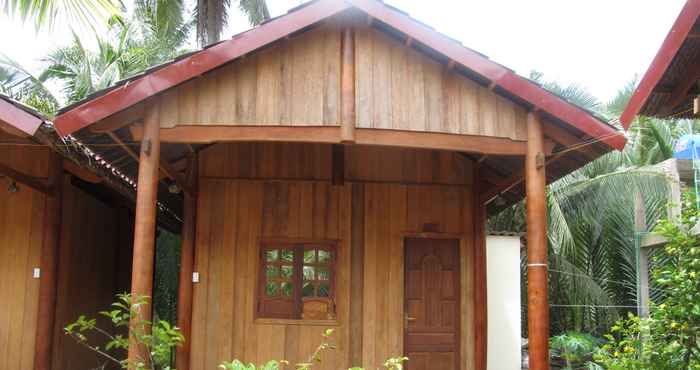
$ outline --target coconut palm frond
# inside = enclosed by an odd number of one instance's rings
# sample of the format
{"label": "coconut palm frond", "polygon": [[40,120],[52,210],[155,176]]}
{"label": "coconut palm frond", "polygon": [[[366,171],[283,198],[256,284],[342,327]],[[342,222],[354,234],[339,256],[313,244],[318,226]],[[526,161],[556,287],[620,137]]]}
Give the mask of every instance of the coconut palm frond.
{"label": "coconut palm frond", "polygon": [[26,20],[30,20],[34,23],[37,30],[44,29],[51,29],[58,20],[64,21],[68,24],[79,24],[89,29],[102,27],[110,16],[121,13],[121,3],[116,0],[79,0],[69,1],[47,0],[0,0],[0,7],[13,16]]}

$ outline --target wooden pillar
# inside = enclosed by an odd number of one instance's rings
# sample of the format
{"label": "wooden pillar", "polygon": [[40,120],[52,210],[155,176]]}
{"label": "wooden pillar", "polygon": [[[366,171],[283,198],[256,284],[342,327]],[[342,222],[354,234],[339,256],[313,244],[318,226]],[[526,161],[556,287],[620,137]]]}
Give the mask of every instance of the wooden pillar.
{"label": "wooden pillar", "polygon": [[49,162],[48,190],[45,203],[43,229],[43,238],[41,251],[39,296],[34,359],[34,370],[51,370],[52,341],[54,332],[57,289],[58,265],[61,226],[63,173],[62,159],[58,154],[51,152]]}
{"label": "wooden pillar", "polygon": [[[140,150],[135,220],[131,292],[132,296],[148,297],[150,303],[152,299],[153,273],[156,223],[156,207],[159,176],[160,147],[159,130],[159,106],[157,102],[146,111],[144,122],[144,133]],[[129,345],[128,358],[130,365],[147,359],[146,349],[137,345],[131,335],[131,341]],[[151,320],[151,304],[141,307],[139,320]],[[135,320],[131,322],[130,331],[150,331],[149,327],[143,328],[135,326]]]}
{"label": "wooden pillar", "polygon": [[175,368],[181,370],[189,370],[190,366],[191,332],[193,285],[192,277],[194,270],[195,240],[196,234],[197,185],[198,172],[198,161],[195,153],[188,160],[188,172],[186,178],[187,184],[195,194],[184,193],[184,203],[181,251],[181,264],[179,278],[178,303],[177,310],[177,325],[185,338],[185,343],[176,348],[176,357]]}
{"label": "wooden pillar", "polygon": [[363,306],[364,284],[364,239],[365,235],[364,224],[365,211],[364,207],[365,203],[365,189],[364,184],[358,183],[351,184],[352,191],[351,202],[351,238],[350,305],[350,343],[349,347],[350,353],[349,357],[351,366],[362,366],[363,352]]}
{"label": "wooden pillar", "polygon": [[476,370],[486,370],[487,366],[488,322],[487,295],[486,234],[486,206],[481,200],[480,195],[483,189],[479,185],[480,174],[479,165],[475,161],[474,165],[473,218],[474,225],[473,240],[473,257],[474,311],[474,365]]}
{"label": "wooden pillar", "polygon": [[352,26],[348,26],[342,30],[341,49],[341,142],[355,142],[356,113],[355,92],[355,43],[354,32]]}
{"label": "wooden pillar", "polygon": [[547,242],[546,227],[547,223],[546,206],[546,186],[544,144],[542,125],[538,116],[532,112],[527,115],[527,151],[525,161],[525,167],[527,218],[528,277],[528,314],[529,368],[535,370],[549,370],[549,306],[547,294],[548,290]]}

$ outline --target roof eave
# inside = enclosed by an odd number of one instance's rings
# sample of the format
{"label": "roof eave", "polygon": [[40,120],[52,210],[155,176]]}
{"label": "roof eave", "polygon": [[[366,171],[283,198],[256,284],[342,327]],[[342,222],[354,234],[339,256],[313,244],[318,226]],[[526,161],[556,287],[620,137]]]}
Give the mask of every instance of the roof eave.
{"label": "roof eave", "polygon": [[637,88],[632,96],[620,118],[621,123],[625,129],[628,129],[630,124],[643,108],[651,94],[662,78],[683,44],[700,14],[700,0],[688,0],[681,11],[678,17]]}

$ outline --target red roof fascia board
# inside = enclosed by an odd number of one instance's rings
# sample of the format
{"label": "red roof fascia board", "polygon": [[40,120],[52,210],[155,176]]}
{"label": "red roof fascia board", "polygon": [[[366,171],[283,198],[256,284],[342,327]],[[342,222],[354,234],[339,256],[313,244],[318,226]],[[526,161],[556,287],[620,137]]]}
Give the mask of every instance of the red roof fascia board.
{"label": "red roof fascia board", "polygon": [[373,0],[345,0],[379,20],[404,33],[469,69],[485,77],[498,86],[532,104],[536,107],[568,123],[591,137],[598,138],[613,148],[618,149],[624,148],[626,140],[623,134],[580,109],[502,66],[486,58],[441,34],[426,27],[402,13]]}
{"label": "red roof fascia board", "polygon": [[571,125],[591,137],[599,138],[613,148],[622,149],[626,142],[624,135],[580,109],[492,61],[410,18],[406,15],[375,0],[321,0],[292,13],[281,17],[239,36],[199,52],[89,101],[57,117],[55,123],[60,134],[67,135],[147,98],[281,38],[289,34],[353,6],[411,37],[469,69],[487,78],[498,86]]}
{"label": "red roof fascia board", "polygon": [[27,134],[33,136],[42,123],[43,120],[15,106],[9,102],[3,99],[0,99],[0,120],[5,122],[10,125]]}
{"label": "red roof fascia board", "polygon": [[347,9],[349,5],[343,1],[331,0],[320,0],[290,14],[280,17],[233,38],[205,49],[181,60],[147,74],[142,77],[88,101],[69,111],[56,117],[54,124],[61,135],[68,135],[95,122],[133,105],[143,100],[204,73],[297,31]]}
{"label": "red roof fascia board", "polygon": [[621,116],[620,120],[626,130],[634,118],[639,113],[654,89],[660,81],[687,37],[693,26],[700,15],[700,0],[688,0],[686,3],[648,69]]}

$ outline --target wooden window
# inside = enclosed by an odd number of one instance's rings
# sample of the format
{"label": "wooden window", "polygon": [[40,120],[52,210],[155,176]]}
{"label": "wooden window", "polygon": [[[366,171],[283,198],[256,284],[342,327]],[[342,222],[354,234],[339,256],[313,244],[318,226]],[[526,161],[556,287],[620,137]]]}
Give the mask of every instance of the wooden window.
{"label": "wooden window", "polygon": [[302,243],[284,242],[263,242],[261,248],[257,316],[263,318],[326,320],[335,318],[335,272],[336,249],[334,244],[307,242]]}

